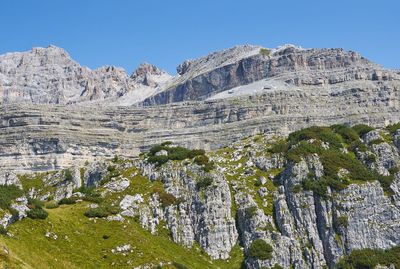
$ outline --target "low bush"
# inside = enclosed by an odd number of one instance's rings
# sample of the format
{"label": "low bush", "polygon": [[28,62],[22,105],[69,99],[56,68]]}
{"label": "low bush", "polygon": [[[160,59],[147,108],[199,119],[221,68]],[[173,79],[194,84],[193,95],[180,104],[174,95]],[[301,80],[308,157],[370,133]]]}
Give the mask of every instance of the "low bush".
{"label": "low bush", "polygon": [[247,218],[249,218],[254,217],[257,213],[257,208],[258,210],[257,206],[252,206],[245,209],[245,214]]}
{"label": "low bush", "polygon": [[349,224],[348,219],[348,217],[344,215],[337,217],[336,222],[336,224],[335,222],[337,228],[341,227],[346,228],[347,228],[348,224]]}
{"label": "low bush", "polygon": [[98,218],[102,218],[106,217],[110,215],[110,213],[106,208],[100,207],[96,207],[98,208],[90,208],[89,210],[85,211],[84,215],[89,218],[94,218],[94,217]]}
{"label": "low bush", "polygon": [[367,151],[367,146],[364,144],[363,144],[361,140],[357,140],[359,141],[353,141],[348,147],[349,150],[355,153],[356,151],[360,151],[363,152]]}
{"label": "low bush", "polygon": [[300,142],[300,141],[304,141],[312,139],[314,139],[329,143],[332,146],[337,148],[341,148],[342,146],[342,141],[343,143],[342,137],[338,134],[334,133],[332,129],[328,127],[322,127],[314,126],[312,127],[311,127],[294,132],[289,135],[288,140],[290,145],[294,145]]}
{"label": "low bush", "polygon": [[14,185],[0,185],[0,208],[4,209],[8,209],[11,205],[12,201],[13,200],[23,195],[23,192],[18,186]]}
{"label": "low bush", "polygon": [[214,162],[210,162],[206,164],[203,166],[203,171],[205,172],[209,172],[215,169],[215,167]]}
{"label": "low bush", "polygon": [[60,207],[58,206],[60,205],[56,202],[54,201],[50,201],[52,202],[49,202],[45,205],[46,209],[52,209]]}
{"label": "low bush", "polygon": [[[170,143],[164,143],[162,144],[153,146],[149,151],[148,158],[148,162],[158,164],[156,165],[161,165],[165,163],[169,160],[180,160],[191,159],[197,156],[201,156],[205,154],[205,151],[200,149],[195,149],[191,150],[183,147],[178,146],[176,147],[170,147]],[[158,152],[162,150],[163,150],[167,151],[167,155],[156,156],[157,151]]]}
{"label": "low bush", "polygon": [[33,199],[29,198],[28,201],[28,207],[31,208],[42,208],[44,206],[44,202],[38,199]]}
{"label": "low bush", "polygon": [[264,260],[271,259],[273,250],[272,246],[265,242],[264,240],[260,239],[255,239],[251,244],[249,248],[249,256],[253,258]]}
{"label": "low bush", "polygon": [[299,184],[297,184],[292,187],[292,192],[294,193],[298,193],[302,190],[302,186]]}
{"label": "low bush", "polygon": [[157,190],[154,192],[157,192],[159,196],[159,198],[161,202],[161,204],[164,208],[169,206],[178,204],[178,199],[173,195],[161,190]]}
{"label": "low bush", "polygon": [[360,125],[356,125],[351,128],[356,131],[359,136],[360,137],[361,137],[367,133],[375,129],[367,125],[363,124],[358,124]]}
{"label": "low bush", "polygon": [[356,130],[353,129],[353,128],[346,125],[337,124],[330,127],[333,131],[341,136],[345,142],[349,144],[355,141],[359,141],[360,138],[359,135]]}
{"label": "low bush", "polygon": [[347,256],[341,259],[337,265],[337,269],[372,269],[379,265],[388,266],[394,265],[394,268],[400,268],[400,247],[398,246],[391,249],[386,250],[374,249],[368,249],[354,250]]}
{"label": "low bush", "polygon": [[161,155],[159,156],[151,156],[147,158],[148,162],[153,163],[154,163],[158,166],[159,166],[167,162],[168,162],[169,159],[168,156]]}
{"label": "low bush", "polygon": [[214,180],[210,177],[206,177],[201,179],[197,182],[197,185],[198,189],[205,189],[210,186],[212,185],[213,181]]}
{"label": "low bush", "polygon": [[71,197],[69,198],[63,198],[57,203],[60,205],[68,205],[75,204],[76,202],[76,198]]}
{"label": "low bush", "polygon": [[195,163],[201,166],[204,165],[208,164],[209,162],[209,158],[205,155],[200,155],[202,156],[198,156],[194,158],[194,163]]}
{"label": "low bush", "polygon": [[86,186],[81,186],[81,187],[74,190],[74,192],[79,192],[86,195],[92,195],[95,191],[95,186],[88,187]]}
{"label": "low bush", "polygon": [[375,139],[369,142],[370,145],[379,144],[383,143],[384,141],[384,140],[380,138],[376,138],[378,139]]}
{"label": "low bush", "polygon": [[48,213],[44,209],[40,207],[36,207],[36,208],[31,209],[28,211],[27,212],[27,216],[32,219],[46,219],[48,217]]}
{"label": "low bush", "polygon": [[366,162],[368,163],[372,163],[376,161],[376,156],[373,154],[368,154],[365,159]]}
{"label": "low bush", "polygon": [[1,224],[0,227],[0,235],[7,235],[8,232],[6,228],[4,228]]}
{"label": "low bush", "polygon": [[308,156],[308,155],[322,152],[322,150],[321,146],[317,144],[313,144],[306,141],[302,141],[295,147],[293,147],[287,152],[286,157],[289,161],[298,162],[300,162],[302,157]]}
{"label": "low bush", "polygon": [[288,151],[289,150],[289,146],[288,142],[284,140],[280,140],[272,145],[268,150],[268,152],[273,153],[283,153]]}
{"label": "low bush", "polygon": [[65,169],[67,170],[64,170],[64,177],[66,181],[73,181],[73,176],[70,170],[69,169]]}
{"label": "low bush", "polygon": [[395,134],[398,129],[400,129],[400,123],[395,123],[397,124],[393,124],[386,127],[386,128],[392,135]]}

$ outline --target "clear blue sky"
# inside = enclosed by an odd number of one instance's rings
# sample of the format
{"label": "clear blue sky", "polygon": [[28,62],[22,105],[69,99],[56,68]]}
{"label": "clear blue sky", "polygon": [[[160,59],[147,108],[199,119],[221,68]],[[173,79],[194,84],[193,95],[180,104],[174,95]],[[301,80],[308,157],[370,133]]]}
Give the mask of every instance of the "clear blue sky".
{"label": "clear blue sky", "polygon": [[76,61],[91,68],[107,65],[121,66],[131,73],[140,62],[147,61],[175,74],[175,66],[186,59],[199,57],[214,51],[240,44],[253,44],[274,47],[283,44],[290,43],[306,47],[340,47],[357,51],[374,61],[391,68],[400,68],[400,0],[381,0],[377,1],[365,0],[289,0],[285,1],[249,0],[203,0],[199,1],[183,0],[140,0],[1,0],[0,5],[0,21],[1,25],[0,54],[7,52],[28,50],[32,47],[52,44],[65,48]]}

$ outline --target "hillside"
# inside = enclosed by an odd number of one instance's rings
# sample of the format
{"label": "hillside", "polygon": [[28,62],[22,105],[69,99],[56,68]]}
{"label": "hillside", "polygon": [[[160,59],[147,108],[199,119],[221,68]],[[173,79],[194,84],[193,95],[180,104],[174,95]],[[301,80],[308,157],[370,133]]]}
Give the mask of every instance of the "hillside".
{"label": "hillside", "polygon": [[[384,129],[374,129],[365,125],[348,126],[334,125],[330,127],[313,127],[297,131],[285,137],[252,136],[217,151],[189,150],[167,142],[153,147],[138,159],[122,159],[118,157],[60,171],[2,177],[2,191],[18,185],[8,200],[2,199],[3,225],[8,226],[7,235],[0,236],[0,244],[4,246],[1,255],[6,268],[135,268],[151,268],[159,265],[163,268],[239,268],[242,263],[249,268],[320,268],[337,266],[341,268],[371,268],[359,265],[374,266],[378,264],[400,266],[398,246],[400,242],[400,175],[398,171],[400,125],[392,125]],[[31,219],[42,215],[42,210],[49,212],[46,220]]]}

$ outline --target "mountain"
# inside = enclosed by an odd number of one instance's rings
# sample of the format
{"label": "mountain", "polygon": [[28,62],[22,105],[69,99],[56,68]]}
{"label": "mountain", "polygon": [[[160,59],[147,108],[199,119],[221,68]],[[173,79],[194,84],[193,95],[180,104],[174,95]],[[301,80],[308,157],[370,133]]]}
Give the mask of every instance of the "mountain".
{"label": "mountain", "polygon": [[[172,76],[152,65],[143,63],[129,77],[122,68],[107,66],[94,70],[83,67],[71,59],[67,52],[60,48],[52,46],[45,48],[34,48],[30,51],[21,53],[11,53],[0,56],[0,95],[2,104],[28,103],[41,104],[68,104],[81,103],[87,104],[122,105],[127,106],[137,104],[154,105],[185,101],[195,101],[204,100],[222,92],[238,87],[255,83],[252,90],[259,91],[264,88],[279,87],[294,89],[299,86],[306,87],[312,86],[326,89],[333,85],[351,82],[356,82],[362,87],[364,81],[384,81],[399,80],[399,75],[394,71],[386,70],[354,52],[337,49],[304,49],[291,45],[286,45],[273,50],[258,46],[244,45],[213,53],[199,59],[185,61],[177,67],[178,75]],[[242,94],[249,94],[245,92],[238,92]]]}
{"label": "mountain", "polygon": [[[115,102],[119,104],[116,100],[130,104],[141,100],[154,92],[162,83],[170,78],[167,73],[148,64],[143,64],[129,77],[123,69],[111,66],[105,66],[95,70],[84,67],[73,61],[65,50],[54,46],[50,46],[46,48],[34,48],[30,51],[19,53],[10,53],[0,56],[0,101],[4,104],[26,103],[41,104],[54,104],[95,103],[99,101]],[[121,96],[128,100],[121,100]]]}
{"label": "mountain", "polygon": [[345,268],[400,268],[400,175],[399,171],[400,153],[400,72],[386,69],[354,52],[341,49],[306,49],[292,45],[286,45],[273,49],[250,45],[243,45],[210,54],[198,59],[185,61],[177,67],[177,74],[173,76],[151,64],[143,63],[130,76],[121,68],[109,66],[91,70],[76,63],[63,49],[52,46],[19,53],[0,55],[0,267],[9,268]]}

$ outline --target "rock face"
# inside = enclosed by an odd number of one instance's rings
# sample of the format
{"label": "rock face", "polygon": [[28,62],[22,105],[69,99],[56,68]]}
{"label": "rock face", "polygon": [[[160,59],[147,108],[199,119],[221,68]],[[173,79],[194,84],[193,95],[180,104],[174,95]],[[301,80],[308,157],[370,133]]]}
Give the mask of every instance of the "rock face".
{"label": "rock face", "polygon": [[293,91],[278,90],[244,98],[174,104],[166,106],[118,108],[85,107],[81,106],[5,106],[0,112],[0,162],[5,170],[52,170],[116,155],[131,157],[137,156],[140,151],[154,144],[169,140],[184,146],[213,149],[228,145],[242,138],[258,133],[264,133],[270,135],[285,134],[312,125],[329,125],[339,123],[348,123],[352,124],[367,123],[373,126],[382,126],[400,121],[399,87],[396,81],[382,82],[378,85],[371,81],[362,88],[351,88],[351,83],[346,85],[351,89],[344,89],[317,91],[313,88]]}
{"label": "rock face", "polygon": [[203,100],[217,93],[264,79],[278,80],[296,86],[318,86],[322,87],[350,81],[359,81],[361,86],[365,80],[373,80],[386,81],[398,78],[397,73],[390,71],[386,71],[354,52],[348,52],[341,49],[304,49],[289,45],[272,50],[268,50],[264,53],[262,47],[249,46],[237,47],[207,56],[194,61],[187,61],[178,67],[179,76],[173,79],[174,84],[162,92],[146,99],[143,103],[149,105],[195,100]]}
{"label": "rock face", "polygon": [[90,103],[104,100],[116,104],[123,103],[127,100],[122,100],[118,101],[119,97],[124,96],[124,99],[132,99],[131,95],[133,91],[137,99],[142,98],[156,89],[159,83],[159,79],[164,80],[170,76],[160,70],[144,68],[147,65],[142,65],[130,78],[123,69],[111,66],[105,66],[95,70],[84,67],[73,61],[65,50],[54,46],[50,46],[47,48],[33,48],[31,51],[19,53],[11,53],[0,56],[0,104],[30,103],[39,104],[53,104]]}
{"label": "rock face", "polygon": [[[166,221],[168,227],[171,231],[172,237],[174,241],[188,247],[192,247],[196,241],[213,259],[225,259],[229,258],[230,251],[237,242],[238,235],[236,230],[234,217],[231,211],[232,202],[229,187],[222,174],[214,173],[206,175],[197,167],[189,168],[187,172],[175,168],[171,165],[163,167],[161,171],[154,171],[154,167],[150,166],[144,166],[144,174],[154,180],[159,179],[163,182],[166,192],[177,198],[181,202],[177,205],[171,205],[166,207],[163,214],[157,214],[161,220]],[[212,181],[211,185],[203,189],[198,188],[197,181],[208,176]],[[197,179],[190,175],[197,175]]]}

